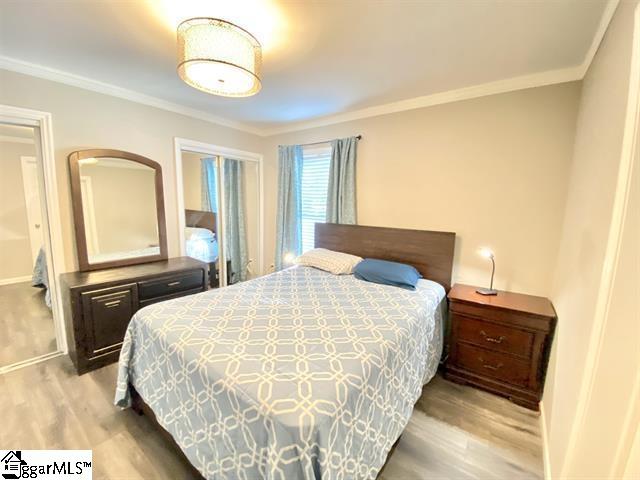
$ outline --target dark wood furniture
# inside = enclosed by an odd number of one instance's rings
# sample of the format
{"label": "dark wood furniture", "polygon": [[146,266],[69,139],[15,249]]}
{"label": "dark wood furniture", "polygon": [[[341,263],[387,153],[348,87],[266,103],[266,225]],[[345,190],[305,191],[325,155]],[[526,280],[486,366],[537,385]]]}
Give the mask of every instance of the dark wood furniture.
{"label": "dark wood furniture", "polygon": [[338,251],[355,255],[365,258],[374,258],[413,265],[421,273],[424,278],[435,281],[443,286],[447,292],[450,289],[455,241],[455,233],[354,225],[347,225],[324,223],[316,223],[315,228],[315,247]]}
{"label": "dark wood furniture", "polygon": [[[159,163],[142,156],[125,151],[109,149],[90,149],[73,152],[68,156],[70,171],[71,190],[78,261],[80,271],[87,271],[152,262],[168,258],[162,173],[162,169]],[[155,170],[155,199],[156,205],[159,254],[124,258],[97,263],[90,263],[87,240],[81,185],[80,162],[85,159],[114,158],[123,159],[142,164]],[[117,185],[114,185],[114,194],[117,195]],[[122,232],[122,235],[128,235],[130,232]]]}
{"label": "dark wood furniture", "polygon": [[217,219],[215,213],[207,211],[185,209],[185,226],[190,227],[203,228],[209,230],[215,234],[216,234],[217,230]]}
{"label": "dark wood furniture", "polygon": [[449,343],[449,356],[446,364],[445,377],[456,382],[472,385],[508,398],[514,402],[537,411],[543,390],[550,349],[556,323],[556,313],[550,301],[546,298],[501,291],[495,296],[484,296],[477,293],[474,286],[455,284],[449,293],[451,328]]}
{"label": "dark wood furniture", "polygon": [[[211,231],[217,236],[217,218],[215,213],[206,211],[185,209],[185,226],[188,227],[203,228]],[[220,273],[215,262],[209,262],[209,284],[210,288],[220,288]],[[233,284],[235,275],[232,271],[231,265],[231,261],[226,261],[226,267],[227,285]]]}
{"label": "dark wood furniture", "polygon": [[188,257],[180,257],[146,264],[87,272],[74,272],[61,275],[60,280],[63,296],[64,319],[67,325],[69,353],[79,375],[117,361],[126,329],[133,314],[140,308],[160,301],[206,291],[207,264]]}

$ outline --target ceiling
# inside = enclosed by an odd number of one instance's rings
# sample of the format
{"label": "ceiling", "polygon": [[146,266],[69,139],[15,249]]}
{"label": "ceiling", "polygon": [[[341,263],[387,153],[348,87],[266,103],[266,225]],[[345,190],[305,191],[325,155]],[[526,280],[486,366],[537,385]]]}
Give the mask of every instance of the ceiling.
{"label": "ceiling", "polygon": [[[51,0],[3,0],[0,4],[0,55],[92,79],[230,120],[255,130],[270,131],[295,123],[517,77],[550,74],[583,66],[604,19],[608,0],[368,0],[274,2],[267,0],[133,0],[129,1]],[[254,97],[235,99],[217,97],[200,92],[184,84],[176,74],[175,24],[189,16],[211,16],[229,19],[253,32],[264,45],[262,90]]]}

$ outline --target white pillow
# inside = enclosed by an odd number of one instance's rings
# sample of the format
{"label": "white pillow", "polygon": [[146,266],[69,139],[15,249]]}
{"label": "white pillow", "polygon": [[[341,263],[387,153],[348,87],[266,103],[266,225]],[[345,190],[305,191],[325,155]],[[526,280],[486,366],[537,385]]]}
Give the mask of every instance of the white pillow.
{"label": "white pillow", "polygon": [[301,265],[314,267],[337,275],[342,274],[352,274],[354,267],[363,259],[357,256],[320,248],[316,248],[308,251],[296,258],[295,263]]}

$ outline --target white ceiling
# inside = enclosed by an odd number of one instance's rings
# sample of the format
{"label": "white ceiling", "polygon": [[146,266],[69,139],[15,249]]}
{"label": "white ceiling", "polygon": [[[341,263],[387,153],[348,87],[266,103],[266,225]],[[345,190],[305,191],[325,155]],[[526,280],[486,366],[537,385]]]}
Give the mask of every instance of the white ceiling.
{"label": "white ceiling", "polygon": [[[262,130],[279,129],[285,125],[482,84],[533,75],[563,78],[561,72],[581,67],[601,34],[608,0],[368,0],[272,2],[265,0],[133,0],[127,1],[55,0],[3,0],[0,4],[0,55],[124,88]],[[179,80],[175,68],[175,22],[184,16],[217,16],[231,20],[255,33],[265,46],[262,91],[252,98],[236,99],[216,97],[195,90]]]}

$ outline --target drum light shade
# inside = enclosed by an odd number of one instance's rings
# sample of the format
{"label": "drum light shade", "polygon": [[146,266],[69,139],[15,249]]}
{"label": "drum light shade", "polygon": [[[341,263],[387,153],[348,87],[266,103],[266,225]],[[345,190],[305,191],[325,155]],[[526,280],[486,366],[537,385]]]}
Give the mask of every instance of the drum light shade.
{"label": "drum light shade", "polygon": [[262,60],[261,45],[249,32],[229,22],[213,18],[194,18],[183,21],[177,28],[178,46],[178,75],[190,86],[212,94],[230,97],[244,97],[256,94],[261,88],[260,72]]}

